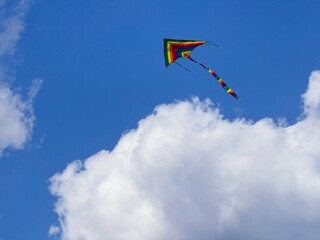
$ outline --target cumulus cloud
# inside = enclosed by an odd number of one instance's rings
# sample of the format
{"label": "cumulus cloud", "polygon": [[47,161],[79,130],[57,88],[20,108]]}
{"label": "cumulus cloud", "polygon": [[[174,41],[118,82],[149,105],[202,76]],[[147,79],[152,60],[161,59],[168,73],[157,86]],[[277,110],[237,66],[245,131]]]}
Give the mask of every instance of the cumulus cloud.
{"label": "cumulus cloud", "polygon": [[316,71],[314,72],[313,72],[309,80],[309,85],[307,90],[305,94],[303,94],[303,98],[305,109],[304,107],[305,114],[309,115],[317,115],[314,117],[319,117],[320,111],[320,99],[318,95],[319,95],[320,83],[319,78],[320,80],[320,71]]}
{"label": "cumulus cloud", "polygon": [[[35,80],[29,91],[28,96],[24,97],[16,91],[13,90],[9,83],[12,79],[7,69],[8,65],[7,61],[9,56],[14,55],[16,44],[20,37],[21,33],[24,29],[24,18],[30,6],[30,1],[26,0],[22,0],[9,3],[3,0],[0,3],[0,157],[4,149],[8,148],[17,149],[21,149],[27,142],[30,139],[35,119],[32,108],[33,100],[39,89],[41,84],[41,80]],[[11,7],[8,5],[13,4]]]}
{"label": "cumulus cloud", "polygon": [[92,240],[105,239],[121,240],[130,239],[160,240],[167,239],[183,240],[206,239],[228,240],[235,239],[281,240],[286,239],[318,239],[320,234],[320,114],[319,104],[320,100],[320,72],[316,71],[311,75],[308,89],[302,97],[304,105],[304,117],[293,125],[287,126],[267,118],[255,122],[244,119],[227,120],[208,100],[202,101],[195,98],[190,101],[184,101],[158,106],[152,114],[140,121],[137,128],[124,134],[112,151],[102,151],[83,161],[77,160],[68,165],[62,173],[58,173],[51,178],[50,191],[57,199],[55,210],[59,217],[61,238],[65,240],[88,239]]}

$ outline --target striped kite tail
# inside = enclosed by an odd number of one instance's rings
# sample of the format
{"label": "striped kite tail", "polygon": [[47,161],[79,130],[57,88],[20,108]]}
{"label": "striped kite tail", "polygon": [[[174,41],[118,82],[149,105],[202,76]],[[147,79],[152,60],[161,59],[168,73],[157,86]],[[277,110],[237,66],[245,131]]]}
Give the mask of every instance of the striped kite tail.
{"label": "striped kite tail", "polygon": [[201,63],[198,62],[191,58],[189,54],[188,56],[186,56],[187,58],[203,67],[204,68],[214,77],[216,78],[216,79],[219,83],[224,89],[224,90],[238,100],[240,100],[240,97],[230,88],[228,86],[214,71],[208,68]]}
{"label": "striped kite tail", "polygon": [[240,100],[240,97],[230,88],[228,86],[213,70],[209,69],[207,69],[210,74],[216,78],[216,79],[219,83],[224,89],[224,90],[238,100]]}

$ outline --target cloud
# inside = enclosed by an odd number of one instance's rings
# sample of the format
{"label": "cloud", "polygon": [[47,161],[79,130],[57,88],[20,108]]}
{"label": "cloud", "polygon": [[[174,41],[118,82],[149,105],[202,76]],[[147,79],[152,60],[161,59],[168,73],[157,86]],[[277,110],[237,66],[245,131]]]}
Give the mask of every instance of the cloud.
{"label": "cloud", "polygon": [[[25,98],[11,87],[10,84],[12,77],[8,72],[8,57],[14,54],[17,42],[20,38],[21,33],[24,29],[24,18],[30,7],[30,1],[22,0],[8,3],[8,2],[0,0],[0,157],[4,150],[8,148],[15,149],[20,149],[24,147],[26,143],[30,140],[35,119],[32,108],[33,100],[41,85],[42,80],[35,80],[29,90],[28,96]],[[13,3],[15,5],[8,6]]]}
{"label": "cloud", "polygon": [[60,230],[58,229],[60,228],[54,225],[51,225],[48,232],[49,236],[53,236],[58,234]]}
{"label": "cloud", "polygon": [[24,100],[18,93],[16,93],[4,85],[0,85],[0,156],[4,149],[8,148],[19,149],[23,148],[25,144],[30,138],[32,134],[32,131],[35,120],[32,107],[34,98],[36,94],[40,88],[42,80],[35,80],[29,91],[28,98]]}
{"label": "cloud", "polygon": [[320,110],[320,99],[319,95],[320,83],[319,78],[320,80],[320,71],[317,71],[313,72],[309,80],[309,85],[307,90],[305,94],[303,94],[303,98],[305,109],[304,107],[305,114],[310,115],[308,116],[315,115],[317,116],[314,116],[319,118]]}
{"label": "cloud", "polygon": [[173,239],[177,240],[212,239],[222,240],[241,239],[249,240],[318,239],[320,234],[320,146],[320,108],[320,71],[314,71],[311,76],[308,89],[302,97],[304,105],[304,116],[296,124],[289,126],[265,118],[255,122],[244,119],[227,120],[208,100],[200,101],[196,98],[156,107],[155,112],[139,122],[138,128],[124,134],[112,151],[102,151],[83,161],[77,160],[68,165],[62,173],[55,174],[51,179],[50,191],[57,199],[55,210],[59,217],[61,238],[66,240],[85,239],[95,240],[99,239],[130,240],[138,239],[153,240]]}
{"label": "cloud", "polygon": [[6,54],[14,54],[16,44],[20,37],[21,32],[24,30],[24,22],[25,16],[29,9],[30,5],[30,1],[26,0],[21,0],[13,7],[9,9],[4,1],[0,1],[0,8],[1,12],[0,17],[1,22],[0,27],[0,58]]}

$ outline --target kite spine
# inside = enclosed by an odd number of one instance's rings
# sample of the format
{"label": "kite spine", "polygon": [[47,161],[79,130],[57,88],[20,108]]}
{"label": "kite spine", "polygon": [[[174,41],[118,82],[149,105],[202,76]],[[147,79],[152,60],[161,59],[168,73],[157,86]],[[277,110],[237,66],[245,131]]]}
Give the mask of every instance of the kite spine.
{"label": "kite spine", "polygon": [[224,90],[238,100],[240,100],[240,97],[230,88],[228,86],[214,71],[208,68],[204,65],[203,64],[196,61],[192,58],[191,59],[190,55],[186,55],[188,56],[184,56],[186,57],[190,60],[198,64],[209,72],[219,83],[224,89]]}

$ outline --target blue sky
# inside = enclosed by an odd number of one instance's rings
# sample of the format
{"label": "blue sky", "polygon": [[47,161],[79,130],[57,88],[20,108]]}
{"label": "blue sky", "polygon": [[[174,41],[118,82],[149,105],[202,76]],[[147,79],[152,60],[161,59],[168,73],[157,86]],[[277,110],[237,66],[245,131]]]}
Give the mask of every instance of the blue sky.
{"label": "blue sky", "polygon": [[[58,235],[48,236],[49,226],[63,227],[54,211],[58,196],[67,199],[64,191],[59,190],[54,197],[49,188],[53,183],[49,179],[57,173],[61,173],[73,160],[84,160],[102,150],[112,151],[115,145],[122,146],[118,140],[132,129],[140,128],[138,122],[151,114],[156,106],[183,101],[198,107],[202,104],[193,102],[192,97],[197,97],[202,101],[209,99],[213,104],[213,109],[219,108],[225,119],[233,120],[241,117],[249,122],[258,122],[263,118],[280,119],[285,118],[289,127],[294,126],[308,104],[302,102],[301,97],[308,87],[310,73],[320,68],[320,28],[319,1],[313,0],[271,1],[212,1],[206,0],[192,1],[144,0],[130,1],[96,0],[88,1],[80,0],[56,1],[40,0],[30,1],[26,0],[4,1],[0,2],[1,11],[0,46],[0,87],[8,92],[11,100],[17,98],[15,104],[8,100],[9,110],[21,112],[32,125],[24,121],[16,123],[25,131],[20,140],[10,142],[8,137],[2,137],[6,143],[1,145],[0,172],[0,239],[54,239]],[[237,101],[224,92],[215,79],[198,66],[186,59],[178,60],[193,71],[187,72],[175,65],[165,68],[163,52],[163,38],[208,40],[223,45],[222,50],[205,44],[192,52],[194,58],[216,71],[242,99]],[[190,236],[201,237],[200,231],[207,232],[206,228],[194,230]],[[236,239],[229,235],[220,235],[215,239]],[[27,96],[30,89],[37,92],[35,98]],[[1,121],[5,130],[13,121]],[[247,236],[251,229],[244,228],[241,236]],[[8,112],[0,113],[0,118],[6,119]],[[65,239],[77,239],[70,236],[62,233]],[[317,217],[310,225],[319,223]],[[173,130],[171,134],[175,134],[174,125],[169,125]],[[174,105],[179,115],[179,105]],[[198,118],[191,112],[190,118]],[[294,224],[283,227],[291,229]],[[306,230],[302,228],[300,234],[304,234]],[[317,152],[315,159],[320,158]],[[168,114],[175,114],[168,110]],[[7,103],[4,97],[3,104]]]}

